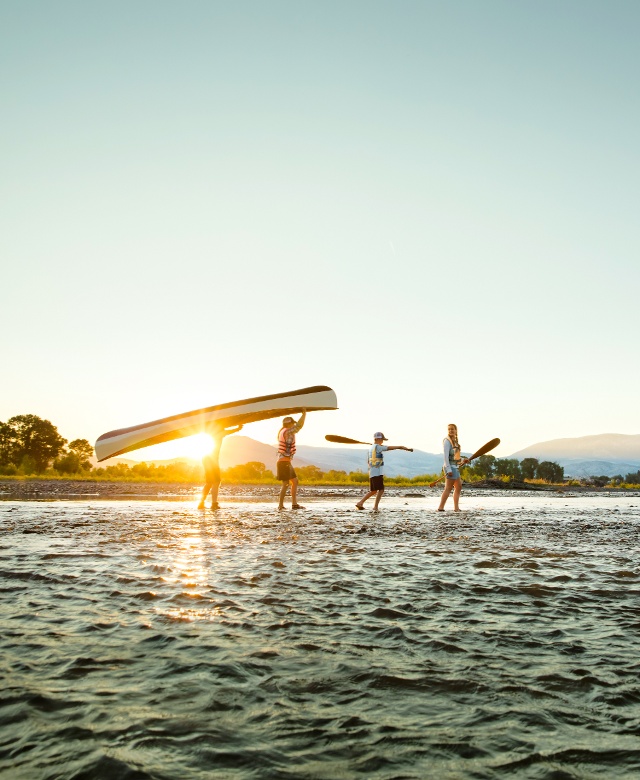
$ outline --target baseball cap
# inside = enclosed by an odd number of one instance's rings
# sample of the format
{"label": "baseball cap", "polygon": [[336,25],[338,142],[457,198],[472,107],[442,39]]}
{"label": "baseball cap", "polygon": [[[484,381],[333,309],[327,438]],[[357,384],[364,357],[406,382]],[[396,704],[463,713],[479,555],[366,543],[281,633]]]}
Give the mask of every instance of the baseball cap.
{"label": "baseball cap", "polygon": [[387,439],[382,432],[375,432],[373,436],[374,440],[377,439],[387,440]]}

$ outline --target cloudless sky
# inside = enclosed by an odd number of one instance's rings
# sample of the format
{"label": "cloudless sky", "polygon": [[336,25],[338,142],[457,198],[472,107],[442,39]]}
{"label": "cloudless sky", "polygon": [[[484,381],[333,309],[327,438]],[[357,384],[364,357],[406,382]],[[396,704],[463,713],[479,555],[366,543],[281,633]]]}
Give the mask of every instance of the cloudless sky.
{"label": "cloudless sky", "polygon": [[[337,391],[340,411],[312,415],[299,441],[319,445],[328,432],[361,438],[381,428],[392,442],[436,452],[450,420],[458,423],[462,446],[469,450],[498,435],[503,456],[540,440],[608,432],[640,433],[638,341],[640,138],[640,4],[634,0],[498,0],[313,2],[112,0],[107,3],[7,0],[0,2],[0,155],[1,359],[0,420],[28,412],[51,420],[65,437],[94,439],[105,431],[216,403],[325,383]],[[248,436],[272,442],[279,425],[271,420],[244,429]]]}

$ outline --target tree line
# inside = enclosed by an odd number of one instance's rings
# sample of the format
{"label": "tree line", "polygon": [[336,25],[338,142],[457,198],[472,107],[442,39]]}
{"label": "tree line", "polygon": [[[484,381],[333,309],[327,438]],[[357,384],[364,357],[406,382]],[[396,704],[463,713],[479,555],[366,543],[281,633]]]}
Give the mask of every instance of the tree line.
{"label": "tree line", "polygon": [[549,461],[540,462],[535,458],[524,458],[521,462],[517,459],[497,458],[492,455],[485,455],[478,458],[473,465],[462,470],[469,476],[476,476],[482,479],[489,479],[493,477],[507,477],[514,481],[521,481],[538,479],[545,482],[559,483],[564,481],[564,468],[555,462]]}
{"label": "tree line", "polygon": [[[87,439],[76,439],[69,442],[60,435],[55,425],[33,414],[13,416],[5,423],[0,421],[0,475],[11,476],[47,475],[52,476],[78,476],[102,479],[116,479],[190,482],[202,482],[202,467],[188,460],[162,465],[141,463],[130,466],[122,463],[105,467],[93,467],[90,460],[94,449]],[[470,482],[495,478],[506,481],[538,480],[549,483],[560,483],[564,481],[564,468],[557,463],[529,458],[518,460],[485,455],[462,469],[463,478]],[[366,484],[368,480],[367,472],[334,470],[322,471],[318,466],[310,465],[296,468],[301,481],[308,482],[338,484]],[[251,462],[229,468],[222,472],[223,478],[230,482],[275,482],[275,475],[263,463]],[[640,484],[640,471],[623,476],[590,478],[585,484],[603,487],[607,484]],[[424,484],[435,480],[440,474],[425,474],[414,477],[386,477],[388,484]]]}
{"label": "tree line", "polygon": [[93,454],[93,446],[85,439],[76,439],[69,442],[60,435],[56,427],[49,421],[32,414],[13,416],[5,423],[0,421],[0,473],[7,475],[17,474],[28,475],[45,473],[51,466],[60,474],[82,473],[90,471],[93,467],[89,459]]}

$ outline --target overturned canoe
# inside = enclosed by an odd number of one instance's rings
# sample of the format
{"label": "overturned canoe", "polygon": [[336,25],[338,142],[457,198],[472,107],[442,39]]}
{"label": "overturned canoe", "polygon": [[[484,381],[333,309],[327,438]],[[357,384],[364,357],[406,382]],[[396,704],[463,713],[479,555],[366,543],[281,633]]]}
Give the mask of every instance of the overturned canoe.
{"label": "overturned canoe", "polygon": [[227,427],[300,412],[305,408],[309,411],[330,410],[338,409],[335,391],[326,386],[315,386],[292,391],[231,402],[183,413],[158,420],[108,432],[100,436],[95,444],[96,459],[100,461],[145,447],[205,432],[208,426],[215,423],[223,427]]}

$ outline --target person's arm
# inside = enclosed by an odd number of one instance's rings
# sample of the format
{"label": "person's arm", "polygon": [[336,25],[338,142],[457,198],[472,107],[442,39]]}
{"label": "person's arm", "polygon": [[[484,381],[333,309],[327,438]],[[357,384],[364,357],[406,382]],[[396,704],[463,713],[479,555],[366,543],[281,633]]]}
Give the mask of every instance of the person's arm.
{"label": "person's arm", "polygon": [[301,417],[291,430],[291,432],[295,434],[301,430],[304,424],[306,417],[306,409],[303,409]]}
{"label": "person's arm", "polygon": [[443,443],[444,445],[444,465],[445,473],[449,476],[452,474],[450,462],[451,443],[448,438],[445,438]]}
{"label": "person's arm", "polygon": [[396,450],[402,450],[410,452],[414,452],[412,448],[408,448],[404,446],[388,446],[386,447],[387,451]]}

